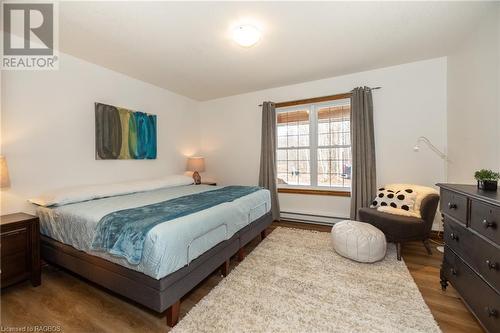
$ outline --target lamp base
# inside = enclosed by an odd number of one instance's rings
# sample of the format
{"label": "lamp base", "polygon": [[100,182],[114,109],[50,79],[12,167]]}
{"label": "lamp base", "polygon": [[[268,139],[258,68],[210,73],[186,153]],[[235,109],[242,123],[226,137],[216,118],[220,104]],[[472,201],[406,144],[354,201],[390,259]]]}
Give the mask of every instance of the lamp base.
{"label": "lamp base", "polygon": [[195,171],[192,176],[194,181],[195,185],[200,185],[201,183],[201,178],[200,174],[196,171]]}

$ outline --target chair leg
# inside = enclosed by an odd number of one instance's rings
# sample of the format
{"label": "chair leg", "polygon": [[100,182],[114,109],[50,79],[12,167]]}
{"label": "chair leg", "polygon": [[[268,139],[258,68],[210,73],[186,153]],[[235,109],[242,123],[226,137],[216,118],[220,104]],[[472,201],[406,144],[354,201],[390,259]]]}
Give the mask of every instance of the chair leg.
{"label": "chair leg", "polygon": [[400,261],[401,261],[401,243],[397,242],[396,244],[397,254],[397,260]]}
{"label": "chair leg", "polygon": [[428,255],[432,255],[431,245],[430,244],[429,239],[424,239],[426,240],[423,240],[424,247],[426,248]]}

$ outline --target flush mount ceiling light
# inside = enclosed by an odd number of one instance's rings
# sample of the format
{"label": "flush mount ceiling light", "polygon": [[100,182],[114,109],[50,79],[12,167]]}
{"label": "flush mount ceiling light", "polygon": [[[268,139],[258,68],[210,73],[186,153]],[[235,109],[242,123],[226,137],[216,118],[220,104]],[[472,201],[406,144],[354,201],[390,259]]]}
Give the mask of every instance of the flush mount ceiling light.
{"label": "flush mount ceiling light", "polygon": [[246,47],[250,47],[256,44],[260,40],[261,34],[259,30],[255,26],[251,25],[239,25],[233,29],[233,35],[232,33],[233,40],[241,46]]}

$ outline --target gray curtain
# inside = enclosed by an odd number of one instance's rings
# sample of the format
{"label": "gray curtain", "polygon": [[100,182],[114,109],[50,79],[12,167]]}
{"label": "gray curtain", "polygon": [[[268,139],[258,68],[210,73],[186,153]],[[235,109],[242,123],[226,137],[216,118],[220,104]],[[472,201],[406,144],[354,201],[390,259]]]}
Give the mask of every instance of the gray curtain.
{"label": "gray curtain", "polygon": [[373,106],[371,89],[367,87],[359,87],[352,90],[351,103],[351,133],[352,155],[352,175],[351,206],[350,215],[351,219],[358,219],[358,208],[369,206],[376,193],[376,173],[375,150],[373,113]]}
{"label": "gray curtain", "polygon": [[277,176],[276,172],[276,112],[274,103],[270,102],[264,102],[262,105],[262,127],[261,150],[260,165],[259,182],[259,186],[268,189],[271,193],[272,216],[274,220],[280,220],[280,209],[279,205],[276,181]]}

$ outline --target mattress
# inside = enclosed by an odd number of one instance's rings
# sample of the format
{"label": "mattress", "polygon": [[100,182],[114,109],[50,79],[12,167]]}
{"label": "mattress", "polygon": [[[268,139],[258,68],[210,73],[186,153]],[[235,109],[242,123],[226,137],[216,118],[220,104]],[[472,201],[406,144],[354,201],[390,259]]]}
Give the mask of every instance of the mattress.
{"label": "mattress", "polygon": [[185,216],[157,225],[148,232],[145,243],[142,259],[138,265],[132,265],[122,258],[116,257],[104,252],[90,250],[97,224],[104,216],[115,211],[143,206],[191,194],[214,190],[221,187],[205,185],[185,185],[143,192],[98,199],[70,204],[57,207],[38,207],[37,212],[40,219],[41,234],[85,252],[105,259],[123,266],[143,273],[155,279],[160,279],[187,265],[202,254],[219,243],[232,237],[236,232],[267,213],[271,208],[269,191],[263,189],[234,200]]}

